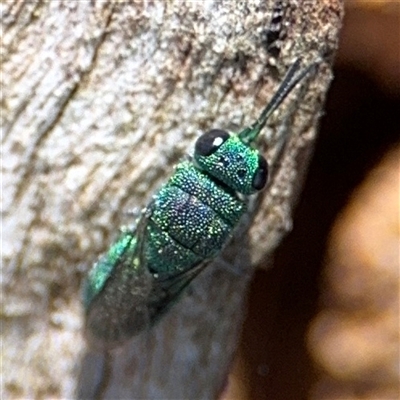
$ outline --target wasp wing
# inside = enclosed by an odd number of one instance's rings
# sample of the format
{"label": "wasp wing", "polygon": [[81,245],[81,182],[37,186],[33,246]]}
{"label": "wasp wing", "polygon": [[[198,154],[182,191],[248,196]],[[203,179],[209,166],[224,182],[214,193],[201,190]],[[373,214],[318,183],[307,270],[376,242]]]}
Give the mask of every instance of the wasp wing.
{"label": "wasp wing", "polygon": [[181,271],[161,274],[154,274],[154,282],[151,295],[149,299],[148,305],[152,323],[157,322],[160,317],[162,317],[179,298],[186,288],[191,282],[209,263],[209,261],[204,261],[192,265],[186,270],[182,272]]}
{"label": "wasp wing", "polygon": [[107,253],[101,257],[89,274],[85,287],[86,319],[86,336],[89,342],[93,347],[111,349],[117,347],[130,338],[153,325],[175,302],[188,284],[201,272],[208,263],[203,261],[190,266],[184,272],[178,271],[159,273],[151,273],[151,267],[143,253],[146,239],[146,230],[152,207],[150,206],[140,218],[135,228],[123,231],[121,235]]}
{"label": "wasp wing", "polygon": [[143,233],[147,225],[148,217],[144,211],[135,228],[131,229],[125,229],[109,251],[99,259],[90,273],[85,285],[86,313],[86,336],[90,344],[95,347],[110,349],[118,346],[128,339],[146,328],[150,322],[148,303],[154,281],[153,276],[147,268],[146,261],[143,257],[142,243]]}

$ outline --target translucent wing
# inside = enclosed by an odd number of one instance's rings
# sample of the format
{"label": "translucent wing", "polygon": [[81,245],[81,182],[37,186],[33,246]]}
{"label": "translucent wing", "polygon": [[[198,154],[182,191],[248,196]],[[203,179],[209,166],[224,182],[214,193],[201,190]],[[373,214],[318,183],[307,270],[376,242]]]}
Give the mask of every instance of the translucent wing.
{"label": "translucent wing", "polygon": [[[131,230],[125,230],[111,248],[108,253],[101,257],[90,274],[85,286],[86,308],[86,337],[92,346],[102,348],[111,348],[116,347],[132,336],[138,333],[146,327],[150,322],[147,306],[153,283],[153,276],[147,269],[145,261],[141,255],[142,251],[141,238],[147,222],[147,218],[144,213],[135,228]],[[95,287],[99,280],[102,287],[98,288]],[[105,279],[105,283],[100,281]]]}
{"label": "translucent wing", "polygon": [[209,261],[203,261],[203,262],[193,265],[187,270],[183,272],[165,274],[161,275],[156,274],[154,277],[154,283],[152,293],[149,302],[149,313],[151,317],[152,323],[156,322],[164,313],[168,311],[171,306],[177,301],[184,290],[190,283],[209,263]]}
{"label": "translucent wing", "polygon": [[101,257],[90,274],[85,286],[86,316],[86,336],[89,342],[93,347],[111,349],[117,347],[133,336],[150,327],[165,313],[195,276],[208,264],[204,262],[192,266],[184,272],[170,272],[161,274],[151,273],[151,267],[144,256],[145,234],[150,212],[149,208],[142,216],[134,229],[124,231],[111,248],[108,253]]}

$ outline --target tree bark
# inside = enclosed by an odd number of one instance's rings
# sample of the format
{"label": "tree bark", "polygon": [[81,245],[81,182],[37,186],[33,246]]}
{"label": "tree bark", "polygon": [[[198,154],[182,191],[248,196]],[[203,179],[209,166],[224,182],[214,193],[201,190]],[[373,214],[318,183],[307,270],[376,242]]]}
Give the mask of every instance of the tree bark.
{"label": "tree bark", "polygon": [[[36,398],[209,399],[218,397],[224,387],[240,330],[246,289],[257,264],[273,250],[291,225],[291,214],[312,150],[317,125],[331,77],[331,67],[337,44],[343,6],[341,0],[266,0],[193,2],[176,0],[168,2],[64,1],[8,2],[2,4],[2,100],[1,104],[3,199],[2,351],[4,375],[2,393],[9,398]],[[198,133],[214,127],[221,128],[244,127],[255,120],[276,89],[285,72],[295,58],[300,58],[304,66],[319,61],[318,71],[304,79],[269,121],[260,142],[272,167],[272,178],[264,194],[257,198],[241,230],[219,259],[195,280],[185,295],[157,325],[112,354],[92,353],[82,338],[83,314],[80,295],[81,282],[91,265],[117,235],[119,226],[134,221],[125,211],[146,205],[155,189],[172,173],[174,164],[191,151]],[[281,47],[278,56],[268,42],[273,9],[279,3],[284,8],[282,30],[275,47]]]}

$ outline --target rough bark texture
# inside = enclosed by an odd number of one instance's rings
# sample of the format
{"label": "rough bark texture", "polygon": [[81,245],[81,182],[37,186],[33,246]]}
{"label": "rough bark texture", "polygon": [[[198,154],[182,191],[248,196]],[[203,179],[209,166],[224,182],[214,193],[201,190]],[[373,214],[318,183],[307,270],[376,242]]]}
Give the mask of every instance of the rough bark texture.
{"label": "rough bark texture", "polygon": [[[243,315],[245,293],[255,265],[274,248],[291,224],[290,213],[306,169],[326,91],[331,78],[330,68],[336,47],[342,12],[341,0],[281,0],[285,10],[285,25],[280,56],[273,60],[265,47],[266,32],[271,21],[271,10],[278,1],[268,0],[191,2],[187,1],[121,3],[117,1],[64,1],[8,2],[2,4],[2,99],[1,106],[3,178],[3,209],[2,350],[4,375],[2,393],[9,398],[80,398],[188,399],[215,399],[225,385]],[[82,335],[83,315],[80,299],[80,286],[86,271],[116,235],[120,225],[133,222],[124,211],[145,205],[152,193],[171,172],[174,164],[190,150],[199,132],[214,127],[229,128],[249,124],[257,117],[293,60],[298,56],[306,66],[317,59],[321,62],[317,73],[304,80],[269,122],[262,141],[267,159],[274,162],[272,180],[264,194],[254,202],[254,211],[243,225],[243,232],[253,222],[248,232],[238,236],[224,252],[222,257],[197,278],[184,297],[158,325],[107,357],[87,351]],[[282,135],[287,138],[283,152],[278,156]]]}

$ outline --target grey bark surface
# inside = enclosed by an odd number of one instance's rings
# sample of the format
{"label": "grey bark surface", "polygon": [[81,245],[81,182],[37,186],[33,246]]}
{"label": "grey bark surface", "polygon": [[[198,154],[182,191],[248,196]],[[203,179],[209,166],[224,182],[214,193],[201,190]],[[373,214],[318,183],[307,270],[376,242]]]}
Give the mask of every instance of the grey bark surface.
{"label": "grey bark surface", "polygon": [[[331,77],[331,66],[337,45],[343,6],[341,0],[289,0],[281,2],[285,8],[285,32],[280,56],[274,60],[265,48],[265,33],[270,23],[274,0],[136,2],[66,1],[6,2],[1,4],[2,46],[1,74],[2,178],[2,394],[7,398],[210,399],[218,397],[225,385],[243,318],[246,290],[255,268],[276,246],[291,226],[291,212],[305,174],[325,96]],[[123,347],[108,355],[93,352],[86,347],[82,334],[84,319],[80,295],[82,280],[91,265],[117,235],[119,226],[134,222],[126,210],[145,206],[153,192],[171,173],[176,162],[192,151],[195,138],[203,131],[215,127],[225,128],[244,127],[255,120],[277,87],[289,65],[299,56],[305,66],[319,59],[319,70],[305,79],[271,118],[260,141],[266,157],[272,164],[272,178],[268,187],[253,203],[253,210],[223,254],[194,281],[185,295],[158,324]]]}

